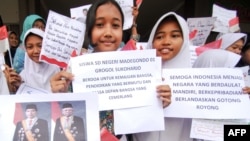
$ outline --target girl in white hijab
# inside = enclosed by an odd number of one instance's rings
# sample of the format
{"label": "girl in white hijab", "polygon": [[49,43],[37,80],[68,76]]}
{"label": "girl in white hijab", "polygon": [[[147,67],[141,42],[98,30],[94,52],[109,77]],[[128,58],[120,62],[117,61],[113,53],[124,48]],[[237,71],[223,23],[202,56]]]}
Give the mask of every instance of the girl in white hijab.
{"label": "girl in white hijab", "polygon": [[228,33],[224,34],[220,37],[217,39],[222,39],[221,47],[219,48],[233,52],[237,54],[240,54],[243,47],[246,43],[247,39],[247,34],[243,33]]}
{"label": "girl in white hijab", "polygon": [[[41,30],[36,28],[30,28],[26,33],[24,37],[24,42],[26,51],[25,54],[24,68],[21,72],[20,74],[21,78],[21,82],[15,84],[17,88],[18,87],[24,82],[25,83],[32,87],[37,88],[43,89],[49,92],[51,92],[50,81],[51,76],[60,71],[60,68],[56,66],[42,62],[39,61],[39,57],[41,52],[42,42],[44,31]],[[13,74],[16,72],[12,72],[12,76],[18,76],[17,74]]]}
{"label": "girl in white hijab", "polygon": [[[187,68],[191,67],[190,59],[189,42],[189,37],[188,39],[189,32],[187,24],[185,20],[180,16],[173,12],[169,12],[161,17],[157,22],[153,28],[148,41],[147,49],[156,49],[157,55],[162,58],[162,69],[181,68]],[[189,141],[193,140],[190,137],[191,119],[177,118],[169,118],[165,117],[165,130],[163,131],[152,132],[138,133],[133,135],[134,141]]]}
{"label": "girl in white hijab", "polygon": [[193,68],[216,68],[220,67],[223,68],[234,68],[239,61],[241,57],[241,56],[232,52],[224,50],[218,49],[210,49],[212,50],[208,50],[199,55],[195,62],[194,61]]}
{"label": "girl in white hijab", "polygon": [[[193,68],[234,68],[239,61],[241,57],[241,56],[237,54],[226,50],[216,49],[213,49],[206,51],[199,55],[195,62],[194,61]],[[248,91],[249,88],[247,87],[245,87],[245,91],[243,87],[243,92],[246,91]],[[206,141],[208,140],[199,139],[194,140],[197,141]]]}

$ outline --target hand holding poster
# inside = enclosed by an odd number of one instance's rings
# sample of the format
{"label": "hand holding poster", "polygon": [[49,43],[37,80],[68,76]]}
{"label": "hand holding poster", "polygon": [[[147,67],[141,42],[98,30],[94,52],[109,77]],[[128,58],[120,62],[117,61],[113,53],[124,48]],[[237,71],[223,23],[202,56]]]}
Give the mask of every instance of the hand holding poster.
{"label": "hand holding poster", "polygon": [[[119,109],[114,110],[114,116],[115,120],[114,121],[114,125],[115,133],[118,134],[127,134],[143,132],[156,131],[160,131],[165,129],[164,122],[164,113],[163,108],[162,101],[159,97],[155,96],[158,95],[157,90],[150,94],[153,96],[152,99],[152,105],[133,108]],[[157,80],[157,86],[162,85],[166,85],[162,83],[162,79]],[[162,58],[161,57],[157,57],[156,59],[160,64],[162,60]],[[149,113],[155,113],[153,114],[147,114]],[[161,75],[159,72],[160,77],[161,79]],[[148,123],[153,123],[151,124]]]}
{"label": "hand holding poster", "polygon": [[155,50],[145,50],[123,51],[119,51],[96,53],[82,55],[71,59],[72,66],[71,68],[74,75],[73,86],[73,92],[80,92],[97,91],[99,95],[99,102],[100,110],[105,110],[126,108],[133,107],[150,105],[152,100],[152,93],[155,92],[156,85],[155,82],[157,78],[162,79],[158,76],[161,74],[161,62],[159,61],[156,62],[156,55]]}
{"label": "hand holding poster", "polygon": [[249,96],[247,94],[243,94],[242,89],[245,86],[244,81],[243,73],[241,69],[227,68],[193,68],[189,69],[163,69],[163,76],[168,84],[170,85],[172,92],[172,103],[165,110],[165,116],[168,117],[198,118],[215,119],[239,119],[250,118],[249,110],[250,104]]}
{"label": "hand holding poster", "polygon": [[47,23],[44,36],[42,45],[43,45],[40,56],[40,60],[52,64],[58,65],[58,66],[63,68],[67,67],[67,65],[70,59],[71,54],[75,49],[77,52],[77,54],[80,54],[80,50],[81,50],[84,38],[85,28],[84,24],[80,22],[65,16],[56,13],[52,11],[50,11],[48,16]]}

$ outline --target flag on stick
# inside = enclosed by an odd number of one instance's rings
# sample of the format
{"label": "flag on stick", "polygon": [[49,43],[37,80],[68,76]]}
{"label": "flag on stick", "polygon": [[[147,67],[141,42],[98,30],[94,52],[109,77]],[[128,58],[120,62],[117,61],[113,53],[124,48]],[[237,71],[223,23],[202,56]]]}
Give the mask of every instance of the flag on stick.
{"label": "flag on stick", "polygon": [[9,48],[8,35],[7,29],[5,25],[3,26],[1,26],[0,29],[0,53],[6,52]]}

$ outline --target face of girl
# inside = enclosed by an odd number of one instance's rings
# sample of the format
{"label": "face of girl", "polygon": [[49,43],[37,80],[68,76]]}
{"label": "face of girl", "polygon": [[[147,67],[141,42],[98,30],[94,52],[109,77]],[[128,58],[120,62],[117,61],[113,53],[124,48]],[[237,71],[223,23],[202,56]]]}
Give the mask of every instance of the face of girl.
{"label": "face of girl", "polygon": [[161,57],[163,61],[167,61],[175,57],[179,52],[182,46],[183,42],[183,38],[181,30],[177,22],[169,21],[168,22],[164,22],[160,25],[156,31],[153,41],[153,47],[156,49],[157,55]]}
{"label": "face of girl", "polygon": [[9,38],[9,43],[11,47],[17,47],[18,45],[18,38],[16,34],[12,33],[10,34],[8,40]]}
{"label": "face of girl", "polygon": [[241,54],[241,51],[244,45],[244,41],[241,39],[237,41],[233,43],[233,44],[226,48],[226,50],[230,51],[237,54]]}
{"label": "face of girl", "polygon": [[40,20],[38,20],[34,22],[33,27],[33,28],[37,28],[42,30],[45,31],[45,24]]}
{"label": "face of girl", "polygon": [[26,45],[25,43],[26,51],[30,59],[37,63],[39,63],[39,58],[41,50],[42,44],[42,38],[35,35],[29,35],[26,40]]}
{"label": "face of girl", "polygon": [[121,14],[117,8],[112,4],[111,3],[107,3],[97,8],[95,20],[95,24],[92,30],[92,43],[96,45],[95,50],[95,52],[114,51],[117,50],[119,46],[122,41],[122,31],[123,33],[122,26],[122,18]]}

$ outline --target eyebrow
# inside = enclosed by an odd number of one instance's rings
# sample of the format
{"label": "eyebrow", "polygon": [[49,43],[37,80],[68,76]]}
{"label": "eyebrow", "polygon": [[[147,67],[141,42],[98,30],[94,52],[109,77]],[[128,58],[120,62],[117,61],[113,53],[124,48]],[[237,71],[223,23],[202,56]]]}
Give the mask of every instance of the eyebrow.
{"label": "eyebrow", "polygon": [[[99,17],[95,19],[97,20],[95,21],[100,20],[104,20],[106,18],[102,17]],[[112,20],[116,21],[120,21],[120,22],[122,21],[118,18],[114,18],[116,17],[112,18]]]}
{"label": "eyebrow", "polygon": [[[174,30],[170,32],[173,33],[177,33],[175,32],[182,33],[181,30]],[[155,35],[160,34],[164,34],[166,32],[162,31],[158,31],[160,32],[156,32]]]}

